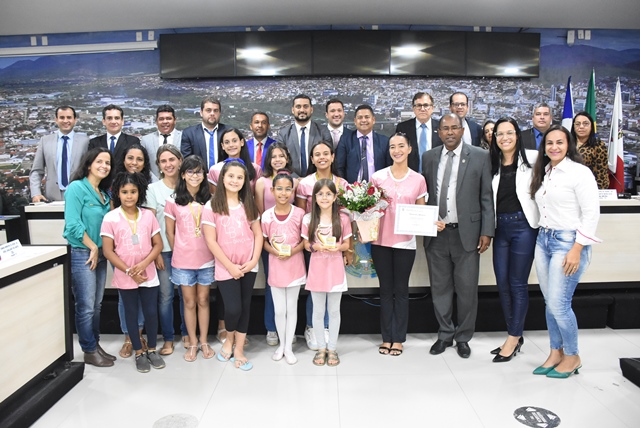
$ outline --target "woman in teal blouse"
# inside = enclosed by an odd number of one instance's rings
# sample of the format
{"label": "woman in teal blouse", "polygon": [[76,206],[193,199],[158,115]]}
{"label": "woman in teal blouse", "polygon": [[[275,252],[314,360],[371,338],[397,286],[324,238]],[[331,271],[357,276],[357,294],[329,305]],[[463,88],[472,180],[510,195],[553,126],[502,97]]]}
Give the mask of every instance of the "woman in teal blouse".
{"label": "woman in teal blouse", "polygon": [[113,155],[105,148],[94,148],[86,153],[81,162],[81,166],[74,175],[64,194],[65,202],[65,226],[63,236],[71,247],[71,280],[75,303],[75,322],[80,345],[84,353],[84,362],[100,367],[112,366],[116,358],[106,353],[99,345],[100,310],[105,286],[107,262],[102,253],[102,240],[100,236],[101,224],[104,216],[110,209],[110,199],[107,193],[112,181],[111,165]]}

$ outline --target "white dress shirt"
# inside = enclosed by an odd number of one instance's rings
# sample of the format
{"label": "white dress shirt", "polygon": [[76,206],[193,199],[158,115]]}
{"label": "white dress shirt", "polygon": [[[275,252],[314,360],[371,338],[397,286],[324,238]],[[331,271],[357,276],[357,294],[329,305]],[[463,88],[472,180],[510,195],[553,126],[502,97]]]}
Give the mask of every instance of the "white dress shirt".
{"label": "white dress shirt", "polygon": [[565,157],[556,167],[552,167],[550,162],[546,167],[545,177],[541,186],[535,194],[535,199],[540,212],[540,227],[558,230],[576,230],[576,242],[582,245],[588,245],[601,242],[595,235],[600,213],[598,186],[594,176],[590,169],[584,165],[572,161]]}

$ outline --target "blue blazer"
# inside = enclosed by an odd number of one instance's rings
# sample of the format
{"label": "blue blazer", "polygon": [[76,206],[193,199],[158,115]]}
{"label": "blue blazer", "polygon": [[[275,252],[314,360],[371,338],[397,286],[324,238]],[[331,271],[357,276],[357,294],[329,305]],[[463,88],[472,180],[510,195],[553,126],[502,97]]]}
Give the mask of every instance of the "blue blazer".
{"label": "blue blazer", "polygon": [[[191,155],[197,155],[201,157],[209,168],[214,165],[208,165],[208,160],[209,156],[206,147],[206,143],[204,136],[203,126],[201,123],[189,127],[183,130],[182,133],[180,148],[182,154],[185,158]],[[218,126],[217,137],[219,141],[222,134],[226,129],[225,125],[219,122]],[[219,142],[216,142],[216,151],[218,146]]]}
{"label": "blue blazer", "polygon": [[[264,162],[266,155],[267,150],[270,145],[276,142],[276,140],[268,136],[265,141],[262,151],[263,155],[260,167],[264,169]],[[255,145],[253,137],[252,139],[247,140],[245,144],[246,144],[250,155],[251,160],[255,163],[254,145]]]}
{"label": "blue blazer", "polygon": [[477,123],[471,119],[467,118],[465,118],[466,122],[467,122],[466,126],[470,127],[469,128],[472,141],[472,145],[478,147],[480,146],[480,141],[482,134],[482,126]]}
{"label": "blue blazer", "polygon": [[[338,175],[347,180],[350,184],[358,180],[358,175],[360,170],[361,158],[360,142],[357,136],[357,130],[345,130],[337,147],[336,156]],[[392,161],[389,152],[389,139],[387,136],[373,132],[374,164],[375,172],[391,165]]]}

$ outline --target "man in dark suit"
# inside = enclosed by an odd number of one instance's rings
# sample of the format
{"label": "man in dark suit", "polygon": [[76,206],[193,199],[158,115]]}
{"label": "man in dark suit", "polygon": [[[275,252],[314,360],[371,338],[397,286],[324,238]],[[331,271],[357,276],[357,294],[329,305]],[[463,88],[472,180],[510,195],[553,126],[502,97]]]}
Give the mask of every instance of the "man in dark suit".
{"label": "man in dark suit", "polygon": [[152,173],[157,177],[161,177],[159,168],[156,163],[157,157],[156,157],[158,148],[164,144],[171,144],[179,148],[180,147],[182,134],[180,130],[175,129],[176,121],[175,110],[169,105],[162,105],[157,108],[155,119],[157,131],[142,137],[141,142],[142,146],[147,150],[149,156],[151,169]]}
{"label": "man in dark suit", "polygon": [[417,92],[412,99],[412,108],[416,117],[400,123],[396,126],[396,132],[405,134],[410,142],[412,149],[408,159],[408,164],[411,169],[417,172],[421,172],[421,164],[422,154],[427,151],[442,144],[442,142],[437,131],[439,124],[438,120],[431,118],[434,107],[434,102],[431,95],[423,92]]}
{"label": "man in dark suit", "polygon": [[[437,356],[456,341],[457,351],[460,357],[469,358],[471,351],[468,343],[474,334],[478,299],[479,257],[490,245],[495,223],[491,177],[491,164],[488,151],[462,143],[463,128],[461,118],[454,114],[446,114],[440,121],[438,132],[444,144],[423,154],[423,170],[429,192],[428,205],[439,206],[438,236],[434,237],[425,237],[424,242],[429,271],[430,286],[435,313],[439,326],[438,338],[431,348],[430,353]],[[453,321],[454,292],[456,297],[457,321]]]}
{"label": "man in dark suit", "polygon": [[219,122],[221,114],[221,104],[219,100],[213,97],[208,96],[202,100],[200,113],[202,120],[201,124],[194,125],[183,130],[180,148],[181,152],[185,158],[191,155],[196,155],[201,156],[209,170],[217,161],[219,156],[218,152],[218,143],[227,126]]}
{"label": "man in dark suit", "polygon": [[[63,200],[64,192],[73,174],[80,165],[81,158],[87,152],[89,140],[86,134],[76,133],[73,129],[77,121],[77,114],[73,107],[64,105],[55,109],[55,121],[59,130],[43,137],[39,141],[29,177],[32,202],[51,201],[58,201]],[[43,196],[41,187],[42,179],[47,178]]]}
{"label": "man in dark suit", "polygon": [[[139,138],[121,132],[124,122],[124,116],[123,109],[117,105],[110,104],[103,108],[102,113],[103,118],[102,122],[106,129],[107,133],[93,138],[90,140],[88,149],[90,150],[96,147],[101,147],[109,149],[113,153],[113,158],[115,163],[119,162],[123,157],[128,147],[135,143],[140,143]],[[116,166],[112,164],[112,169]]]}
{"label": "man in dark suit", "polygon": [[542,135],[549,129],[552,124],[552,111],[550,106],[546,102],[542,102],[535,105],[533,111],[533,117],[532,119],[533,127],[529,129],[522,131],[522,141],[525,149],[537,150],[542,140]]}
{"label": "man in dark suit", "polygon": [[269,136],[270,130],[270,123],[268,115],[263,112],[256,112],[252,115],[250,127],[254,137],[246,141],[247,147],[252,161],[258,164],[264,169],[264,161],[266,157],[266,151],[270,145],[277,141]]}
{"label": "man in dark suit", "polygon": [[328,100],[325,106],[325,116],[327,120],[327,129],[329,130],[334,146],[334,150],[338,146],[340,139],[345,132],[350,130],[344,123],[345,115],[343,102],[338,99],[334,98],[329,100]]}
{"label": "man in dark suit", "polygon": [[355,111],[355,131],[346,132],[341,138],[336,153],[336,159],[338,175],[351,183],[358,181],[369,181],[375,171],[379,170],[391,165],[392,161],[389,152],[389,138],[374,131],[375,117],[371,106],[364,104],[357,107]]}
{"label": "man in dark suit", "polygon": [[294,117],[294,123],[289,126],[281,128],[276,141],[284,143],[287,147],[291,155],[293,171],[301,177],[306,176],[309,161],[310,149],[317,142],[322,141],[333,142],[328,129],[311,120],[313,109],[311,99],[308,95],[300,94],[294,97],[292,105],[292,113]]}
{"label": "man in dark suit", "polygon": [[464,127],[464,131],[462,140],[464,143],[473,145],[479,147],[482,134],[482,126],[471,119],[466,117],[469,109],[467,94],[460,92],[456,92],[451,95],[449,100],[450,104],[450,111],[458,116],[462,121]]}

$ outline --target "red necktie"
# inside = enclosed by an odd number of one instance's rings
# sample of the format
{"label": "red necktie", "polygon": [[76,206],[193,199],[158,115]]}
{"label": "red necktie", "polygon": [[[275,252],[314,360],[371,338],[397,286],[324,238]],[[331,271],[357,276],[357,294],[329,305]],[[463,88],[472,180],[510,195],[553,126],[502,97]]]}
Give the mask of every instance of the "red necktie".
{"label": "red necktie", "polygon": [[258,165],[262,165],[262,147],[263,143],[261,142],[257,142],[258,146],[255,157],[255,161]]}

